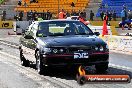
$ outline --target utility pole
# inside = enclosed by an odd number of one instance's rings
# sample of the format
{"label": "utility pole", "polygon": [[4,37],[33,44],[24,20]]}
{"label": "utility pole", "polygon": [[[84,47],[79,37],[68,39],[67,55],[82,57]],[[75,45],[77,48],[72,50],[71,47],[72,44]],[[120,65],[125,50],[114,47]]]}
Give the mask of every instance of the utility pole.
{"label": "utility pole", "polygon": [[58,0],[58,15],[59,17],[60,5],[60,0]]}

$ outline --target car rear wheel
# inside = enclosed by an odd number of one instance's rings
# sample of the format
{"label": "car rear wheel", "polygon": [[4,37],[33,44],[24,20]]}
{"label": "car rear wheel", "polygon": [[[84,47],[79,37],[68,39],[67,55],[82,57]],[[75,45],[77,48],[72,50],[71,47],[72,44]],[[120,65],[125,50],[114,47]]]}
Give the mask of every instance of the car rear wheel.
{"label": "car rear wheel", "polygon": [[36,65],[37,71],[39,74],[43,74],[44,68],[44,66],[42,62],[41,54],[40,54],[38,50],[36,53]]}
{"label": "car rear wheel", "polygon": [[27,61],[23,55],[22,50],[20,50],[20,55],[21,65],[27,67],[29,66],[29,61],[28,59]]}
{"label": "car rear wheel", "polygon": [[108,68],[108,63],[105,64],[97,65],[95,65],[95,67],[97,72],[106,72]]}

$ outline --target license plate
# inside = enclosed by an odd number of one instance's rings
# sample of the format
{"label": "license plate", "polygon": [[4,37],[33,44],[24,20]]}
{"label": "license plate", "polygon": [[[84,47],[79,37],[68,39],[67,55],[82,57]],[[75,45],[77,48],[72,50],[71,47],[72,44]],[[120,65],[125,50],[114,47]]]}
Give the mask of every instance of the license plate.
{"label": "license plate", "polygon": [[74,59],[85,58],[89,58],[88,53],[74,53]]}

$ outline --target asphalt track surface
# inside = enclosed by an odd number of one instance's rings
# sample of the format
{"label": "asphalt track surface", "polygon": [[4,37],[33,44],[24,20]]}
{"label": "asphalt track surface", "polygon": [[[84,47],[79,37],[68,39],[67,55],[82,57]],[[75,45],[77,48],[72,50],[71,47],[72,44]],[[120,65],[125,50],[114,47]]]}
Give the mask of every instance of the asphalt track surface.
{"label": "asphalt track surface", "polygon": [[[130,83],[90,83],[83,85],[82,86],[77,83],[75,77],[72,73],[73,72],[66,69],[57,69],[53,68],[46,73],[48,74],[38,75],[36,69],[35,69],[33,64],[29,67],[24,67],[20,65],[19,54],[19,50],[15,46],[17,45],[19,37],[20,36],[10,36],[9,38],[7,34],[6,36],[2,36],[0,40],[2,39],[5,40],[5,39],[10,41],[8,42],[3,43],[3,41],[0,41],[0,81],[0,88],[64,88],[62,87],[67,88],[132,88],[132,82]],[[129,74],[131,78],[132,76],[132,55],[122,54],[110,52],[110,61],[109,68],[106,74]],[[96,73],[96,72],[93,66],[91,66],[87,68],[89,74],[102,74],[100,73]],[[14,46],[12,46],[13,44]],[[13,42],[15,43],[12,43]]]}

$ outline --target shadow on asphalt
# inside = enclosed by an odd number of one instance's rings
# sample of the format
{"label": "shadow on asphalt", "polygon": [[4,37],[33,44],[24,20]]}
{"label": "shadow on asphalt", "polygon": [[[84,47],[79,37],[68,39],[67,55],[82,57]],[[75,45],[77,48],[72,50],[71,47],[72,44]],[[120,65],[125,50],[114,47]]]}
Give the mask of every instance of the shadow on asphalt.
{"label": "shadow on asphalt", "polygon": [[[47,76],[59,78],[69,80],[76,80],[76,75],[78,70],[76,69],[61,68],[51,67],[50,67],[46,69],[42,75],[45,76]],[[88,68],[87,66],[86,73],[88,75],[129,75],[131,80],[132,78],[132,72],[130,71],[125,70],[117,68],[109,67],[109,69],[105,72],[97,72],[94,67],[95,66],[89,66]],[[35,66],[36,65],[31,65],[30,67],[34,69],[36,69]]]}

